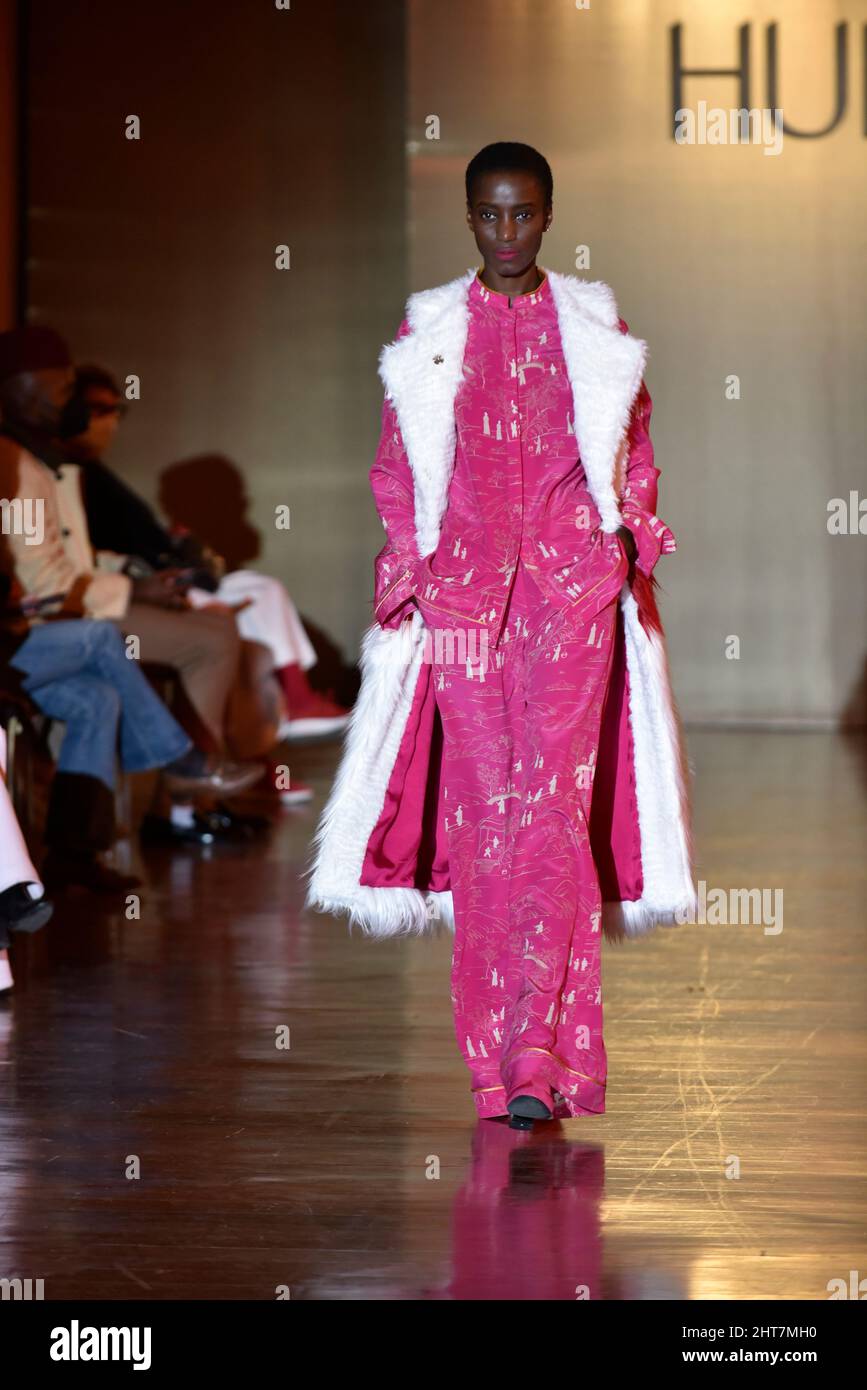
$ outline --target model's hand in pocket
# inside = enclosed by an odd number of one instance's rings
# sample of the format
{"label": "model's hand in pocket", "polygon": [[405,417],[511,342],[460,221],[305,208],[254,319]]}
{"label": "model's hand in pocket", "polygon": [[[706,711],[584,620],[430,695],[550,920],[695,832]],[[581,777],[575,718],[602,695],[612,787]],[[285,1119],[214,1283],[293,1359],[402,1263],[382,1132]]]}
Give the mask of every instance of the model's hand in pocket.
{"label": "model's hand in pocket", "polygon": [[615,534],[622,543],[631,571],[635,563],[638,552],[636,541],[632,532],[627,526],[621,526]]}

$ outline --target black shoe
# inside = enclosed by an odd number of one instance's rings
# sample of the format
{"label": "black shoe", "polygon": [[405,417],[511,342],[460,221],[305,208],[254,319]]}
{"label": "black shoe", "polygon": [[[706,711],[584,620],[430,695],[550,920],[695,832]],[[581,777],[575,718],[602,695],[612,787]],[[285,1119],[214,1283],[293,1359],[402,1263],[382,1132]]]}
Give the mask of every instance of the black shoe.
{"label": "black shoe", "polygon": [[170,819],[149,814],[144,817],[140,829],[140,837],[143,843],[153,845],[176,845],[185,844],[212,845],[218,837],[214,831],[198,822],[198,817],[194,817],[193,823],[189,825],[174,824]]}
{"label": "black shoe", "polygon": [[[32,898],[25,883],[13,885],[0,893],[0,925],[8,943],[8,933],[33,933],[39,930],[46,924],[53,914],[53,905],[46,897]],[[4,948],[0,942],[0,949]]]}
{"label": "black shoe", "polygon": [[256,833],[267,831],[273,827],[275,821],[267,816],[254,814],[247,812],[239,812],[226,803],[218,802],[215,809],[221,814],[227,816],[231,819],[248,827]]}
{"label": "black shoe", "polygon": [[220,838],[236,840],[249,840],[268,829],[271,823],[264,817],[245,814],[232,810],[221,802],[211,810],[194,813],[196,821],[205,827],[210,829]]}
{"label": "black shoe", "polygon": [[552,1110],[541,1100],[535,1096],[523,1095],[515,1098],[507,1104],[507,1109],[511,1117],[510,1128],[519,1129],[532,1129],[534,1120],[550,1120],[554,1117]]}

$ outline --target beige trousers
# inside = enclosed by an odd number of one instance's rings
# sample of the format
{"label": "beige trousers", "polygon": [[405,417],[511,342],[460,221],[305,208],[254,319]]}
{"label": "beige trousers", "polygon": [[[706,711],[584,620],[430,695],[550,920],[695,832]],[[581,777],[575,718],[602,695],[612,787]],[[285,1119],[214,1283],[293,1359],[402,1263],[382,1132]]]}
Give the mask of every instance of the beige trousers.
{"label": "beige trousers", "polygon": [[241,642],[234,614],[218,610],[201,609],[176,611],[149,604],[133,602],[116,624],[125,635],[139,638],[139,657],[141,661],[166,665],[175,669],[190,705],[219,750],[225,750],[224,722],[228,695],[237,677]]}

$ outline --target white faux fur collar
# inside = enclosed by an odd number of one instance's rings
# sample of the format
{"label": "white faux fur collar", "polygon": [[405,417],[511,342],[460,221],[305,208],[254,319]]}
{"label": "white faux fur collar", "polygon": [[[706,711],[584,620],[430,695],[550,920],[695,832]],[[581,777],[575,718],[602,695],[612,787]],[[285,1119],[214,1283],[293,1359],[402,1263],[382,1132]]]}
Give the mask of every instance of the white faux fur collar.
{"label": "white faux fur collar", "polygon": [[[393,401],[414,479],[416,536],[421,557],[436,549],[455,458],[454,400],[462,377],[468,326],[467,292],[477,270],[474,266],[451,282],[409,296],[406,309],[410,333],[382,348],[378,367],[388,397]],[[623,476],[624,446],[631,409],[643,376],[647,353],[646,342],[619,331],[615,296],[607,285],[548,270],[547,274],[556,307],[565,361],[573,393],[575,434],[588,485],[606,532],[616,531],[621,524],[619,497]]]}

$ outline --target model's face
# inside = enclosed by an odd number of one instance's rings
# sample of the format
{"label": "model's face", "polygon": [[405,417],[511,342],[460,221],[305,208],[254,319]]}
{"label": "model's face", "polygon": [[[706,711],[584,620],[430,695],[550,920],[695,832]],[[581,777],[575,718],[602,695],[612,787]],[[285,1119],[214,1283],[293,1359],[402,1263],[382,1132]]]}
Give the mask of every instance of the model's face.
{"label": "model's face", "polygon": [[467,219],[486,269],[503,278],[524,275],[533,265],[541,245],[543,234],[552,221],[552,209],[545,206],[543,189],[534,175],[521,171],[504,171],[485,174],[475,181],[471,202],[467,209]]}

